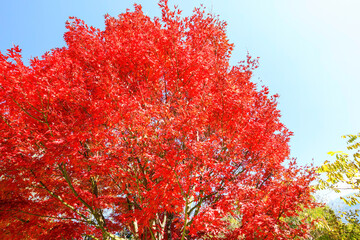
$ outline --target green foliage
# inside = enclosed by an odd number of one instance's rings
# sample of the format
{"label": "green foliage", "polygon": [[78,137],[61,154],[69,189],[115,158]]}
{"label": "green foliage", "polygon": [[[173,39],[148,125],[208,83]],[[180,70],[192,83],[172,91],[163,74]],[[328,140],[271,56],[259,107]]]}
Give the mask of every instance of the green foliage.
{"label": "green foliage", "polygon": [[322,240],[350,240],[354,239],[355,240],[360,238],[360,229],[359,220],[357,219],[358,211],[353,211],[345,212],[342,216],[346,218],[347,223],[344,223],[339,216],[338,217],[331,208],[327,207],[317,209],[317,214],[320,214],[321,217],[317,219],[317,224],[315,224],[315,228],[311,231],[311,235],[313,239]]}
{"label": "green foliage", "polygon": [[[320,190],[329,188],[339,193],[342,188],[351,189],[359,189],[360,185],[360,141],[360,133],[356,135],[347,135],[342,137],[348,139],[348,145],[347,149],[353,152],[352,154],[348,154],[340,151],[334,152],[329,152],[328,154],[336,157],[335,162],[332,163],[326,160],[323,165],[318,169],[318,173],[326,175],[327,179],[325,180],[320,179],[316,189]],[[345,198],[342,198],[347,205],[351,206],[360,203],[360,191],[359,191]]]}
{"label": "green foliage", "polygon": [[[321,179],[316,187],[318,190],[331,189],[338,193],[344,189],[350,189],[359,190],[360,188],[360,137],[360,133],[356,135],[347,135],[342,137],[348,140],[347,141],[349,153],[341,152],[343,151],[329,152],[328,154],[336,157],[334,162],[325,161],[323,165],[316,171],[327,178],[325,180]],[[320,215],[321,217],[316,220],[317,222],[314,229],[311,233],[313,239],[325,240],[336,239],[334,240],[360,239],[359,209],[341,212],[340,216],[336,215],[333,210],[328,207],[323,207],[313,212],[306,211],[315,218]],[[347,205],[352,206],[360,203],[360,191],[356,191],[354,194],[341,198]],[[340,217],[346,220],[344,223]]]}
{"label": "green foliage", "polygon": [[343,213],[341,217],[344,217],[347,222],[345,224],[335,213],[331,208],[326,206],[310,209],[306,209],[298,214],[298,216],[285,219],[292,228],[297,228],[301,223],[305,223],[312,227],[308,237],[306,238],[296,238],[299,239],[326,240],[353,240],[360,239],[360,227],[358,218],[358,211],[351,211]]}

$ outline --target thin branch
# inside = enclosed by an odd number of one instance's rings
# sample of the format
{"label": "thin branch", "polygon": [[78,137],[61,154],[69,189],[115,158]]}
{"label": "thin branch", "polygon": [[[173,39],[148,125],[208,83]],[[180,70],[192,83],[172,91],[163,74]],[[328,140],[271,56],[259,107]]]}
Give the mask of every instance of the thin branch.
{"label": "thin branch", "polygon": [[84,234],[81,236],[89,237],[95,240],[100,240],[100,239],[92,235]]}
{"label": "thin branch", "polygon": [[95,214],[94,209],[87,203],[81,198],[74,188],[71,182],[65,167],[66,166],[62,167],[62,164],[59,164],[59,168],[63,175],[71,190],[74,194],[80,201],[81,202],[90,210],[93,215]]}
{"label": "thin branch", "polygon": [[89,223],[89,224],[97,226],[96,225],[96,224],[85,216],[72,206],[66,202],[59,196],[57,195],[46,187],[46,186],[42,181],[38,182],[42,185],[42,188],[46,190],[50,195],[59,200],[62,204],[70,209],[76,213],[85,220],[85,222]]}
{"label": "thin branch", "polygon": [[42,122],[40,123],[45,123],[45,122],[41,120],[36,118],[36,117],[33,116],[20,105],[14,98],[10,96],[10,97],[17,105],[22,111],[30,117],[36,120],[37,121]]}
{"label": "thin branch", "polygon": [[2,115],[0,115],[1,119],[10,127],[12,127],[9,122],[9,121],[5,119]]}
{"label": "thin branch", "polygon": [[73,220],[83,222],[89,223],[88,222],[81,219],[74,218],[62,217],[49,216],[33,213],[27,212],[20,210],[13,209],[9,210],[1,210],[0,208],[0,211],[11,211],[9,212],[13,211],[23,213],[29,215],[36,216],[44,218],[58,219],[63,220]]}
{"label": "thin branch", "polygon": [[[59,164],[60,171],[64,174],[63,175],[71,190],[74,194],[90,211],[95,218],[98,224],[97,223],[96,227],[100,228],[100,229],[104,235],[106,235],[113,239],[121,239],[115,235],[108,232],[106,228],[104,227],[105,223],[104,218],[100,210],[100,214],[99,216],[99,212],[95,210],[87,203],[82,199],[76,191],[70,180],[69,176],[64,165],[62,168],[62,164]],[[101,220],[100,218],[101,216]]]}

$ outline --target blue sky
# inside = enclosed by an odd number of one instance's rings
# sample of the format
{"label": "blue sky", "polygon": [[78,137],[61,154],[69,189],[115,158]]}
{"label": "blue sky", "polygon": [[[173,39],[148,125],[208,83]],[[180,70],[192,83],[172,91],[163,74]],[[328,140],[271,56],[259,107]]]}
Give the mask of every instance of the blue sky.
{"label": "blue sky", "polygon": [[[282,113],[282,121],[294,134],[291,143],[292,157],[296,157],[300,165],[312,163],[319,165],[328,158],[327,151],[346,150],[346,142],[340,137],[345,134],[354,134],[360,131],[360,113],[358,109],[360,84],[359,64],[360,48],[360,16],[357,12],[360,8],[360,1],[356,0],[292,0],[269,0],[265,1],[255,0],[197,0],[189,1],[169,0],[169,6],[178,5],[185,15],[191,14],[192,9],[203,4],[210,12],[220,15],[220,19],[227,21],[229,38],[235,45],[232,60],[233,65],[245,58],[247,51],[254,57],[260,57],[260,67],[256,70],[253,81],[269,86],[271,92],[280,94],[279,107]],[[69,16],[77,16],[90,25],[104,29],[104,14],[108,13],[114,17],[128,8],[133,9],[132,5],[136,2],[141,4],[145,13],[151,16],[159,16],[160,12],[156,0],[138,1],[129,0],[77,1],[64,0],[60,1],[15,0],[2,2],[0,10],[0,51],[4,52],[14,44],[23,49],[23,55],[25,60],[35,56],[41,56],[45,51],[64,45],[63,36],[65,29],[65,22]]]}

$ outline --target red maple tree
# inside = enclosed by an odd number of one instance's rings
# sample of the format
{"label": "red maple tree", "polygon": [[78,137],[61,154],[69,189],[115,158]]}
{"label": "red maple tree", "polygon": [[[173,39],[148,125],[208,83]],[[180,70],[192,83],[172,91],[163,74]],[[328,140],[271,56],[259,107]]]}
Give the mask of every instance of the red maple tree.
{"label": "red maple tree", "polygon": [[279,121],[280,113],[277,109],[277,96],[270,96],[266,86],[257,91],[257,85],[250,81],[253,69],[257,67],[257,60],[249,57],[235,67],[228,64],[233,47],[226,35],[226,24],[201,9],[195,9],[191,17],[181,17],[179,9],[170,10],[165,0],[160,2],[163,17],[151,19],[143,13],[139,5],[116,18],[105,16],[105,31],[87,25],[81,20],[72,17],[65,34],[66,46],[54,49],[39,58],[32,58],[29,67],[22,62],[20,49],[16,46],[0,57],[0,239],[121,239],[127,236],[138,239],[291,239],[295,236],[306,236],[308,225],[290,226],[285,219],[297,215],[298,210],[313,206],[310,183],[314,177],[313,169],[297,167],[294,160],[284,165],[289,156],[289,139],[291,132]]}

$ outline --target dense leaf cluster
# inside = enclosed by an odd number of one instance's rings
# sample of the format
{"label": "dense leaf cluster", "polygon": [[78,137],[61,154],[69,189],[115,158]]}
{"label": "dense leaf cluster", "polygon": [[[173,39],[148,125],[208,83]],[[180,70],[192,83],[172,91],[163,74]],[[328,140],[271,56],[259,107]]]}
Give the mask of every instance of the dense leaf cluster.
{"label": "dense leaf cluster", "polygon": [[233,47],[226,35],[225,23],[199,9],[189,17],[181,17],[179,10],[170,11],[166,1],[161,1],[162,17],[151,19],[143,13],[140,6],[117,17],[105,16],[105,31],[87,26],[81,19],[73,18],[66,24],[65,47],[54,49],[39,58],[32,58],[30,66],[23,65],[20,48],[14,47],[0,57],[0,239],[117,239],[126,235],[138,239],[291,239],[295,236],[307,236],[308,224],[300,223],[295,227],[289,225],[283,218],[296,216],[301,207],[308,208],[313,205],[309,183],[314,179],[314,171],[297,167],[294,160],[284,165],[289,156],[289,139],[292,133],[279,121],[280,113],[277,109],[277,96],[270,96],[266,86],[259,90],[250,79],[257,62],[249,57],[237,66],[229,66],[229,60]]}

